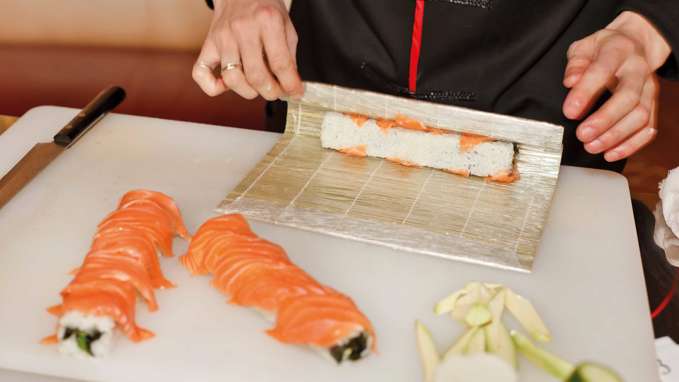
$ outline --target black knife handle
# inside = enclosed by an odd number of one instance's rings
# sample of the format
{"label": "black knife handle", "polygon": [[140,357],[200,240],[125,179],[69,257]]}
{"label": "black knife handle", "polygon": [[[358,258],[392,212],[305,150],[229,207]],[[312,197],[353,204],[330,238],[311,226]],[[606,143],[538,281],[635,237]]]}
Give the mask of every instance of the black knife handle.
{"label": "black knife handle", "polygon": [[102,117],[108,112],[120,104],[125,99],[126,93],[121,87],[113,86],[101,92],[84,108],[60,131],[54,137],[54,142],[59,145],[66,147],[71,145],[94,125]]}

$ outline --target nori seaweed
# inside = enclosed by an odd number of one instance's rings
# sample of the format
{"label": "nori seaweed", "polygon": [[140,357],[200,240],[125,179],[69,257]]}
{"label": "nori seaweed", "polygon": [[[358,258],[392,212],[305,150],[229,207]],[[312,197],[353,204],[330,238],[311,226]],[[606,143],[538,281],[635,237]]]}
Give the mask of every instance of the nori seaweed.
{"label": "nori seaweed", "polygon": [[[342,345],[335,345],[329,349],[330,355],[340,364],[346,359],[353,361],[360,360],[368,345],[368,337],[365,332],[361,332],[360,334],[352,338]],[[345,356],[348,352],[348,356]]]}
{"label": "nori seaweed", "polygon": [[76,337],[76,342],[79,348],[90,355],[90,356],[94,356],[91,348],[91,344],[100,338],[102,334],[99,330],[95,330],[91,332],[83,331],[76,328],[66,327],[64,333],[62,340],[65,340],[69,338],[73,335],[77,336]]}

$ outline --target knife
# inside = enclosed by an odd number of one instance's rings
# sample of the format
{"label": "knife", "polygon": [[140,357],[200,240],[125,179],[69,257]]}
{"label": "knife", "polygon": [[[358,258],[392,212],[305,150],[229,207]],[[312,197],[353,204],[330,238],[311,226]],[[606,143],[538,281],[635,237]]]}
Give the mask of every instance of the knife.
{"label": "knife", "polygon": [[101,92],[67,124],[55,135],[52,142],[45,142],[37,143],[5,176],[0,179],[0,209],[4,205],[57,157],[71,146],[100,120],[104,115],[122,102],[126,95],[123,88],[115,86]]}

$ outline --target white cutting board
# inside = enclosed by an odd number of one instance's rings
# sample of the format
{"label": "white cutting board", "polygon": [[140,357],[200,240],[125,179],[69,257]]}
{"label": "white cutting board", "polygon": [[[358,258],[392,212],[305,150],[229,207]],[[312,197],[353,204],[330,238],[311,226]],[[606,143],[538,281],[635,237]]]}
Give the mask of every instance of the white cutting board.
{"label": "white cutting board", "polygon": [[[161,310],[150,315],[140,303],[137,317],[139,324],[156,332],[157,338],[137,345],[121,339],[108,359],[84,360],[61,357],[54,347],[38,345],[39,338],[52,333],[55,320],[43,309],[59,302],[58,291],[71,280],[67,272],[81,262],[97,224],[115,206],[118,198],[129,189],[141,187],[163,191],[176,198],[191,231],[212,214],[213,209],[275,142],[277,134],[111,114],[49,167],[0,211],[0,368],[94,380],[127,381],[375,381],[420,381],[420,369],[415,346],[413,324],[416,317],[432,328],[442,352],[462,329],[448,317],[435,317],[431,309],[437,300],[475,280],[506,284],[532,300],[553,332],[554,341],[548,347],[569,360],[595,360],[613,366],[629,381],[657,381],[652,330],[626,181],[619,174],[564,167],[533,274],[524,274],[449,261],[292,229],[254,223],[255,232],[286,247],[292,259],[321,281],[352,296],[376,326],[380,354],[354,364],[338,367],[302,348],[281,345],[262,332],[270,325],[250,310],[227,305],[224,298],[209,286],[207,277],[191,278],[175,259],[162,259],[163,271],[180,287],[157,293]],[[0,175],[38,140],[46,140],[76,113],[74,109],[41,107],[29,112],[0,137]],[[521,381],[543,381],[549,379],[523,361]],[[186,246],[176,242],[177,253]]]}

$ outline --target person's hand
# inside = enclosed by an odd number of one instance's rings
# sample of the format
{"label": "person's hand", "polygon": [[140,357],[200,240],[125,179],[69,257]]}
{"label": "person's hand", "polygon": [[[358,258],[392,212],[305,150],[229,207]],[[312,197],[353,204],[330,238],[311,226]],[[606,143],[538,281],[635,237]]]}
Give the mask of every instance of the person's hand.
{"label": "person's hand", "polygon": [[570,119],[582,119],[607,88],[612,92],[612,97],[599,109],[582,122],[576,130],[577,137],[585,144],[585,149],[592,154],[604,153],[605,159],[610,162],[626,158],[639,150],[654,139],[657,134],[657,107],[659,87],[655,72],[669,57],[671,49],[659,32],[644,18],[632,12],[624,12],[604,29],[572,44],[568,51],[568,61],[563,82],[564,86],[571,89],[563,104],[563,113]]}
{"label": "person's hand", "polygon": [[215,0],[213,20],[210,29],[192,73],[194,79],[207,95],[216,96],[228,90],[232,90],[247,99],[253,99],[259,95],[268,100],[274,100],[285,95],[299,97],[303,91],[303,86],[297,70],[296,59],[297,35],[286,8],[283,0]]}

